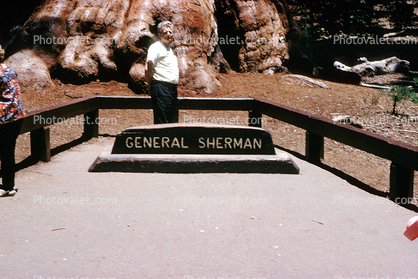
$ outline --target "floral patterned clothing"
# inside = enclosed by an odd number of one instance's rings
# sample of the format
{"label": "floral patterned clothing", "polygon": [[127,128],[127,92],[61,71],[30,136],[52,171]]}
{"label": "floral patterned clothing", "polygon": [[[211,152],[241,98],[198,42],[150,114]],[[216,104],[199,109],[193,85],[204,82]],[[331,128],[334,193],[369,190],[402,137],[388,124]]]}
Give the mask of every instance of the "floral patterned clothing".
{"label": "floral patterned clothing", "polygon": [[13,69],[8,66],[4,64],[0,64],[0,93],[1,91],[0,100],[0,124],[3,124],[20,119],[26,115],[24,110],[22,106],[22,102],[20,89],[17,78],[17,74]]}

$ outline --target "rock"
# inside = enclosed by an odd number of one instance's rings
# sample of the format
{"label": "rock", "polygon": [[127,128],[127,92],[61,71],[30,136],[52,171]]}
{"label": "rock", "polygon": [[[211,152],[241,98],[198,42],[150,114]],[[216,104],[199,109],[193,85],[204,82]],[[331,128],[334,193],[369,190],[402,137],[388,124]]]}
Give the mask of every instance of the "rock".
{"label": "rock", "polygon": [[180,70],[180,88],[185,92],[189,92],[209,94],[219,89],[220,84],[216,77],[216,72],[227,72],[231,69],[244,72],[253,71],[271,73],[283,70],[283,61],[289,58],[289,48],[296,47],[302,42],[304,37],[291,17],[285,0],[264,0],[254,1],[232,0],[190,0],[184,1],[116,0],[112,1],[100,0],[93,3],[89,0],[46,0],[37,8],[29,19],[19,31],[10,47],[14,51],[30,49],[42,59],[53,77],[65,82],[76,83],[83,83],[98,79],[129,81],[131,88],[142,94],[145,89],[143,66],[145,62],[147,49],[156,39],[156,27],[159,22],[165,20],[171,20],[175,27],[175,36],[174,51],[178,57]]}
{"label": "rock", "polygon": [[43,60],[32,50],[22,50],[22,51],[15,53],[4,62],[15,70],[18,76],[19,84],[22,92],[31,91],[41,90],[45,88],[55,86],[52,80],[47,66]]}
{"label": "rock", "polygon": [[339,123],[344,124],[351,121],[351,120],[350,116],[346,115],[335,115],[337,116],[333,116],[332,120],[335,122],[341,122]]}
{"label": "rock", "polygon": [[360,122],[355,119],[353,119],[349,116],[347,115],[338,115],[340,114],[333,116],[332,120],[341,124],[345,124],[350,125],[354,127],[362,129],[363,127],[363,126]]}
{"label": "rock", "polygon": [[304,86],[313,87],[317,87],[326,89],[330,89],[326,84],[320,81],[314,80],[308,77],[300,75],[287,75],[283,77],[285,78],[284,79],[293,84],[304,85]]}
{"label": "rock", "polygon": [[406,60],[402,60],[396,57],[392,57],[385,59],[377,61],[368,61],[366,57],[362,57],[358,59],[364,63],[356,65],[352,67],[347,66],[340,62],[336,61],[334,63],[334,67],[342,71],[348,72],[352,72],[358,74],[362,76],[371,76],[391,73],[408,71],[410,63]]}
{"label": "rock", "polygon": [[360,82],[360,85],[363,86],[377,89],[390,90],[393,88],[389,86],[384,86],[372,84],[367,84],[363,82]]}

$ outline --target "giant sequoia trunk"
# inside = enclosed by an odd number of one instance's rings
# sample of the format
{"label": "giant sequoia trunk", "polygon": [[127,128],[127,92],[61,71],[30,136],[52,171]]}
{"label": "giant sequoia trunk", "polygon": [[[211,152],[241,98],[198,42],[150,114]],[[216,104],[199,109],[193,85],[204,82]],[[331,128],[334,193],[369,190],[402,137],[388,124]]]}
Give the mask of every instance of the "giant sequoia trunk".
{"label": "giant sequoia trunk", "polygon": [[[17,70],[24,89],[39,89],[46,86],[53,86],[50,75],[65,82],[81,83],[96,79],[128,81],[139,94],[144,88],[144,65],[147,48],[156,38],[156,26],[160,21],[171,20],[175,26],[175,52],[179,60],[181,92],[189,92],[194,94],[215,92],[220,85],[216,78],[216,72],[229,70],[244,71],[273,72],[280,69],[284,60],[288,59],[289,48],[303,38],[290,16],[285,0],[260,0],[254,1],[232,0],[189,0],[185,1],[118,0],[45,0],[32,14],[19,31],[6,51],[12,55],[7,62]],[[35,60],[37,67],[36,71],[31,70]]]}

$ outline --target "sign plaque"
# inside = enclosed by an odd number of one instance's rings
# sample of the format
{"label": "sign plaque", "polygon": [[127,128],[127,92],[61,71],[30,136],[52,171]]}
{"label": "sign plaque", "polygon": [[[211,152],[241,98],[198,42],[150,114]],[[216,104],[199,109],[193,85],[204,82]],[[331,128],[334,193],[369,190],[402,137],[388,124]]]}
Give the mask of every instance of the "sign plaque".
{"label": "sign plaque", "polygon": [[128,129],[118,134],[111,154],[260,154],[271,155],[275,154],[274,146],[270,135],[268,131],[260,128],[253,127],[214,125],[195,125],[173,124],[160,124]]}
{"label": "sign plaque", "polygon": [[299,174],[299,168],[286,153],[280,151],[276,152],[270,133],[264,129],[255,127],[205,124],[193,125],[181,123],[174,124],[161,124],[130,128],[125,130],[118,134],[111,152],[102,152],[88,171],[95,172],[150,172],[173,173],[213,173],[217,172],[244,173],[276,173]]}

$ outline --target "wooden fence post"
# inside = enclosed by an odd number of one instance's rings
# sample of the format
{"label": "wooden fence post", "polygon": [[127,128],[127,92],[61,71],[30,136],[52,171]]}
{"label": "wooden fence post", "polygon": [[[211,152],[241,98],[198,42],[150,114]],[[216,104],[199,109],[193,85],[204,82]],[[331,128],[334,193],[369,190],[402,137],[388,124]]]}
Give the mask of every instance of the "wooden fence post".
{"label": "wooden fence post", "polygon": [[90,112],[84,114],[84,130],[83,137],[86,139],[97,138],[99,134],[99,110],[97,109]]}
{"label": "wooden fence post", "polygon": [[249,112],[249,123],[248,121],[249,126],[256,127],[262,127],[262,114],[257,111],[251,110]]}
{"label": "wooden fence post", "polygon": [[50,137],[50,128],[47,126],[39,129],[34,130],[30,132],[31,146],[31,155],[34,159],[37,162],[41,161],[45,162],[49,162],[51,160]]}
{"label": "wooden fence post", "polygon": [[321,162],[321,158],[324,158],[324,137],[314,133],[307,131],[306,134],[306,145],[305,149],[307,161],[308,161],[312,163],[319,163]]}
{"label": "wooden fence post", "polygon": [[414,170],[399,165],[392,162],[390,169],[390,199],[395,202],[405,205],[405,198],[408,204],[409,200],[413,198],[414,178]]}

